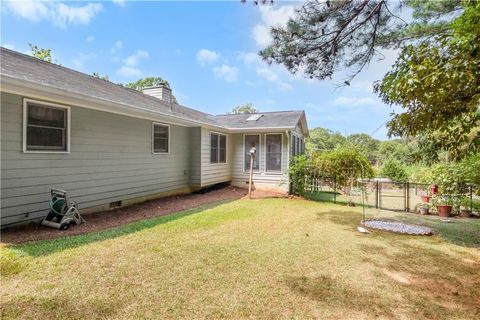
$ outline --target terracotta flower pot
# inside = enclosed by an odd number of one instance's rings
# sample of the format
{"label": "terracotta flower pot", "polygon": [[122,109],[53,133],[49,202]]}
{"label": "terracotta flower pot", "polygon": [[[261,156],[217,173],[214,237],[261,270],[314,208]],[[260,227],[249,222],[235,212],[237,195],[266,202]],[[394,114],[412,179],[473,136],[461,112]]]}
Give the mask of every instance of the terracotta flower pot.
{"label": "terracotta flower pot", "polygon": [[431,196],[425,195],[423,196],[421,196],[422,201],[425,203],[429,203],[430,201]]}
{"label": "terracotta flower pot", "polygon": [[437,206],[438,215],[441,217],[449,217],[450,214],[452,210],[452,206],[450,205],[437,205],[436,208]]}

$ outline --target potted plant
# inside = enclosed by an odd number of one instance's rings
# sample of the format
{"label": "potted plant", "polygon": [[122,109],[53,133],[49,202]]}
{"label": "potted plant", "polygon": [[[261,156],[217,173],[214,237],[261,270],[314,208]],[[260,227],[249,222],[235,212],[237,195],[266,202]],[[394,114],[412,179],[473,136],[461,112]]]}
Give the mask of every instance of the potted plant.
{"label": "potted plant", "polygon": [[423,215],[428,215],[429,213],[430,208],[430,204],[428,203],[420,203],[415,206],[415,212],[420,214]]}
{"label": "potted plant", "polygon": [[430,202],[431,196],[429,191],[428,191],[423,195],[421,195],[422,202],[427,203],[429,203]]}
{"label": "potted plant", "polygon": [[441,217],[449,217],[452,211],[452,210],[454,203],[454,198],[452,195],[446,194],[436,194],[432,196],[432,203],[437,209],[438,215]]}
{"label": "potted plant", "polygon": [[462,197],[459,202],[459,216],[461,217],[468,218],[470,217],[472,212],[471,209],[471,205],[470,200],[468,197],[462,196]]}

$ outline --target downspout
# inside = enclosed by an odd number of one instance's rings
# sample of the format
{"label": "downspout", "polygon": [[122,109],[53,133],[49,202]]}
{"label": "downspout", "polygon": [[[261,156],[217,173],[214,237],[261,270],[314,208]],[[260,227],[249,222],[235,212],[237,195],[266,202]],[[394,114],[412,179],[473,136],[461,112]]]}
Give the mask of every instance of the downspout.
{"label": "downspout", "polygon": [[288,184],[288,194],[292,194],[292,186],[291,179],[289,171],[290,154],[291,150],[291,132],[288,130],[285,131],[287,138],[287,166]]}

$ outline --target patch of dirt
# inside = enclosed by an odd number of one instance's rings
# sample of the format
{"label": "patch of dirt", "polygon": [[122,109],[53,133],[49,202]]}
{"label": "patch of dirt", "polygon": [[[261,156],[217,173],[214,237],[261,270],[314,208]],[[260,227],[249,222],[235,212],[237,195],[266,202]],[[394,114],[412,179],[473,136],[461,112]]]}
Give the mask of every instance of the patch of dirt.
{"label": "patch of dirt", "polygon": [[[72,226],[69,230],[63,231],[46,227],[39,224],[32,224],[16,227],[8,228],[1,231],[1,243],[6,244],[18,244],[33,241],[50,239],[83,234],[95,231],[99,231],[113,228],[133,222],[150,218],[167,215],[173,213],[190,209],[207,204],[225,200],[248,199],[248,190],[230,186],[222,188],[186,195],[167,197],[113,210],[88,214],[83,216],[87,222],[78,226]],[[288,197],[285,193],[261,190],[254,190],[252,193],[252,199]]]}
{"label": "patch of dirt", "polygon": [[393,272],[386,270],[384,270],[383,273],[393,280],[400,283],[408,285],[409,283],[410,285],[409,275],[399,272]]}

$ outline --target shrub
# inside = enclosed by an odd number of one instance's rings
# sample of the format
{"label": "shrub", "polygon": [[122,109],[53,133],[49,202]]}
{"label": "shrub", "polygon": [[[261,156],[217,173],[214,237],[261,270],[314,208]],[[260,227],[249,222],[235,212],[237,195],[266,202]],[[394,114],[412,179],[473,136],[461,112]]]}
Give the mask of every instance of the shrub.
{"label": "shrub", "polygon": [[408,181],[408,176],[405,167],[399,161],[392,159],[390,159],[385,162],[384,166],[381,171],[381,175],[384,177],[390,178],[392,180],[396,182],[404,182]]}
{"label": "shrub", "polygon": [[319,154],[314,158],[313,163],[314,168],[319,172],[328,177],[335,177],[337,184],[338,184],[348,189],[352,187],[354,181],[360,178],[370,178],[374,176],[374,172],[372,166],[369,161],[364,155],[360,154],[357,149],[349,147],[341,147],[332,151]]}
{"label": "shrub", "polygon": [[439,192],[445,194],[457,194],[465,192],[465,186],[463,182],[465,181],[465,171],[464,166],[458,163],[438,163],[431,167],[430,175],[430,179],[429,183],[433,183],[437,184],[439,188]]}
{"label": "shrub", "polygon": [[298,155],[293,157],[292,156],[289,166],[289,170],[290,180],[292,184],[293,188],[292,193],[299,195],[304,195],[305,191],[305,178],[308,173],[308,170],[311,166],[311,162],[306,155]]}

